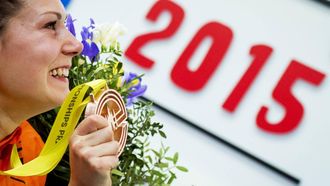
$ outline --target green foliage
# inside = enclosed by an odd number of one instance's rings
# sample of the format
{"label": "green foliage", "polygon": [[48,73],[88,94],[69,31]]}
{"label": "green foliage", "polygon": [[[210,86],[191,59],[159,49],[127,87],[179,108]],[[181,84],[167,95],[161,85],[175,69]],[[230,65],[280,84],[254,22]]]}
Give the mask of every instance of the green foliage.
{"label": "green foliage", "polygon": [[128,120],[129,124],[129,133],[128,142],[123,153],[119,159],[123,162],[117,167],[116,171],[118,170],[125,174],[121,175],[114,174],[112,175],[114,185],[142,185],[147,182],[150,185],[170,185],[176,177],[174,170],[176,168],[180,169],[186,172],[185,168],[181,169],[177,164],[178,158],[178,153],[175,153],[173,157],[168,155],[169,147],[166,147],[162,144],[160,149],[157,150],[150,147],[150,138],[155,135],[159,135],[165,138],[165,133],[162,131],[163,125],[157,122],[152,122],[151,119],[154,113],[151,109],[151,103],[140,101],[134,104],[133,109],[129,109],[130,116]]}
{"label": "green foliage", "polygon": [[[128,120],[128,138],[124,151],[120,157],[120,163],[118,167],[112,170],[112,175],[113,185],[137,185],[141,184],[156,185],[170,185],[176,178],[175,170],[179,170],[185,172],[189,171],[184,167],[177,165],[179,156],[177,152],[172,156],[168,155],[169,151],[169,147],[167,147],[162,144],[160,149],[154,149],[150,147],[150,142],[154,136],[158,135],[166,139],[166,133],[162,131],[163,125],[160,123],[152,121],[152,118],[155,114],[152,108],[152,103],[138,100],[131,106],[127,108],[129,115]],[[71,88],[83,83],[91,81],[95,79],[106,79],[109,88],[115,89],[126,99],[130,92],[131,84],[122,80],[124,74],[123,67],[121,60],[122,51],[121,51],[118,42],[116,47],[102,48],[99,61],[91,62],[84,56],[78,56],[73,59],[69,79]],[[54,109],[30,119],[29,121],[40,134],[44,141],[46,140],[57,114],[58,109]],[[47,177],[53,181],[58,180],[67,184],[70,176],[69,154],[68,149],[61,161],[55,169]]]}

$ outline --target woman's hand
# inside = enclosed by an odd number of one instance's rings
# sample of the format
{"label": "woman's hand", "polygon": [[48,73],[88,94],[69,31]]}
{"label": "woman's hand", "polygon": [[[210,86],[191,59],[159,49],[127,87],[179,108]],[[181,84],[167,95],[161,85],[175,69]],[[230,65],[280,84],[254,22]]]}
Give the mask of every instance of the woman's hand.
{"label": "woman's hand", "polygon": [[111,177],[110,170],[116,166],[118,162],[117,154],[119,146],[118,142],[114,140],[112,128],[108,123],[106,119],[101,116],[97,115],[90,115],[80,123],[74,132],[70,140],[69,146],[70,148],[70,165],[71,169],[70,186],[98,186],[111,185]]}

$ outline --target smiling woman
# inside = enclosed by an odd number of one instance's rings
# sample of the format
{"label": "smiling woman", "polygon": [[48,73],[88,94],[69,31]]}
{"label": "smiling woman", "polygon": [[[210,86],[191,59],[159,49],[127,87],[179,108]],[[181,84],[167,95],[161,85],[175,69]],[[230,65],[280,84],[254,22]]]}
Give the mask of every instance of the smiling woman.
{"label": "smiling woman", "polygon": [[[38,176],[21,177],[5,173],[18,164],[24,164],[37,157],[43,146],[43,142],[38,134],[26,120],[34,116],[59,106],[63,101],[69,92],[68,72],[71,66],[71,59],[82,51],[82,45],[66,28],[64,23],[66,16],[63,4],[58,0],[2,0],[0,7],[0,66],[2,73],[0,73],[0,178],[0,185],[44,185],[46,176]],[[117,165],[118,160],[116,156],[118,149],[118,143],[113,140],[113,133],[105,118],[95,115],[90,115],[80,123],[71,137],[69,146],[71,174],[70,185],[111,185],[111,179],[109,171]],[[21,162],[14,162],[12,153],[17,152]],[[17,151],[12,151],[17,147]]]}

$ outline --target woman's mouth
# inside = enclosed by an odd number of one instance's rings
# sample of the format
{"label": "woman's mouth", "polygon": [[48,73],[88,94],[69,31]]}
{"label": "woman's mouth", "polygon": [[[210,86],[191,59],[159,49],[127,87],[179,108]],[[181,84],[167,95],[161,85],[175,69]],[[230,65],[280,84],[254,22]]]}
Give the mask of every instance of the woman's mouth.
{"label": "woman's mouth", "polygon": [[50,75],[56,78],[64,78],[62,77],[67,78],[69,75],[69,68],[63,67],[59,67],[61,68],[56,68],[51,70],[49,73]]}

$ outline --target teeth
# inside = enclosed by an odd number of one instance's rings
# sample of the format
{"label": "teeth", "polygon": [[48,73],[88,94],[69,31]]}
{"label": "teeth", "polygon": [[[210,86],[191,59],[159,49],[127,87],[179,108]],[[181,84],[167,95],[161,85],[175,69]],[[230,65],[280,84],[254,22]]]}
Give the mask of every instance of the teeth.
{"label": "teeth", "polygon": [[65,68],[64,67],[63,74],[66,78],[67,77],[69,76],[69,69]]}
{"label": "teeth", "polygon": [[55,69],[52,71],[52,75],[55,76],[57,75],[57,70]]}
{"label": "teeth", "polygon": [[57,70],[58,76],[62,76],[63,74],[63,72],[61,68],[60,68]]}
{"label": "teeth", "polygon": [[54,69],[50,71],[50,75],[54,76],[55,77],[68,77],[69,73],[69,69],[67,68],[58,68]]}

